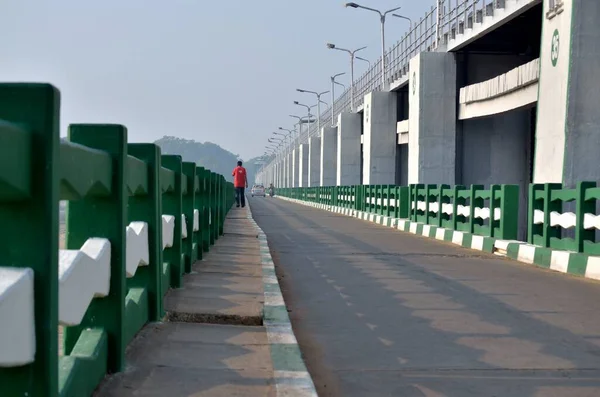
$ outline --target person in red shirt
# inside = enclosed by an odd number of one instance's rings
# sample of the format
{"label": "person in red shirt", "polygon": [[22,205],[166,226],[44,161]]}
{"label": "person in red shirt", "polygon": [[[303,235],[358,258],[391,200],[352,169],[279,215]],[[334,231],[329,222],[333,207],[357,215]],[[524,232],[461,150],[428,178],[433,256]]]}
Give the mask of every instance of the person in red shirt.
{"label": "person in red shirt", "polygon": [[237,164],[232,173],[232,175],[234,178],[234,184],[236,195],[236,207],[245,207],[245,188],[248,188],[248,185],[246,169],[242,165],[242,161],[238,161]]}

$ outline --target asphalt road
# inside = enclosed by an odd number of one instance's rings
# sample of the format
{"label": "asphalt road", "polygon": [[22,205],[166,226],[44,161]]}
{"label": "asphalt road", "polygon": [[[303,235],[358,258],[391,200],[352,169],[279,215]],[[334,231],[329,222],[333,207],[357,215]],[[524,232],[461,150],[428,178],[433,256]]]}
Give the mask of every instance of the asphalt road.
{"label": "asphalt road", "polygon": [[267,235],[295,332],[307,364],[320,396],[419,396],[434,397],[541,396],[600,397],[600,283],[552,272],[351,218],[273,198],[253,198],[250,203],[254,218]]}

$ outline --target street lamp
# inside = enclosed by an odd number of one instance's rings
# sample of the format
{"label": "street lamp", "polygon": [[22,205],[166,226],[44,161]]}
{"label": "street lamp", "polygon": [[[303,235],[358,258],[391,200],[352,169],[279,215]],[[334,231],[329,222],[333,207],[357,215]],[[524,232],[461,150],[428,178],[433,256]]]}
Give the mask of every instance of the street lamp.
{"label": "street lamp", "polygon": [[382,58],[382,66],[381,70],[382,72],[381,76],[382,82],[382,89],[385,89],[386,80],[386,76],[385,41],[385,25],[386,15],[398,10],[402,7],[397,7],[383,12],[369,7],[363,6],[353,2],[345,3],[345,7],[358,8],[378,13],[380,17],[381,31]]}
{"label": "street lamp", "polygon": [[363,61],[368,63],[368,69],[372,68],[371,67],[371,62],[367,59],[360,57],[356,56],[356,59]]}
{"label": "street lamp", "polygon": [[364,49],[368,47],[365,46],[352,51],[347,49],[337,47],[336,45],[331,43],[326,43],[327,48],[346,52],[350,54],[351,62],[351,111],[354,111],[354,63],[355,53]]}
{"label": "street lamp", "polygon": [[320,93],[313,91],[300,89],[296,89],[298,92],[303,93],[308,93],[316,95],[318,101],[317,104],[317,130],[319,135],[321,130],[320,120],[321,110],[320,112],[321,95],[323,95],[330,92],[331,91],[325,91]]}
{"label": "street lamp", "polygon": [[339,73],[332,76],[330,76],[331,84],[331,103],[332,101],[331,110],[331,125],[333,126],[335,125],[334,121],[335,113],[334,109],[335,99],[335,92],[334,94],[335,88],[335,84],[342,85],[343,87],[343,84],[336,82],[335,79],[340,76],[345,75],[345,72],[341,72],[343,73]]}
{"label": "street lamp", "polygon": [[[292,102],[296,105],[305,107],[307,110],[308,119],[310,120],[311,113],[310,112],[311,107],[307,105],[300,103],[297,101]],[[307,122],[306,128],[307,138],[308,138],[310,126]]]}
{"label": "street lamp", "polygon": [[393,13],[392,16],[402,19],[408,20],[410,25],[409,26],[409,30],[412,29],[413,24],[411,19],[408,17],[401,15]]}

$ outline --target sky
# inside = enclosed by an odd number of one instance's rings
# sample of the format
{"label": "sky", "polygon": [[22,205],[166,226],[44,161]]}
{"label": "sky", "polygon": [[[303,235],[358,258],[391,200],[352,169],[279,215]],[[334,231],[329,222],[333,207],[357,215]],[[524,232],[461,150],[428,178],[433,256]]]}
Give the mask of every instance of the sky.
{"label": "sky", "polygon": [[[349,55],[327,49],[326,41],[347,48],[369,47],[359,55],[374,62],[381,54],[379,17],[375,13],[344,7],[341,0],[102,0],[5,0],[0,3],[0,81],[34,81],[51,83],[61,91],[61,132],[64,137],[70,123],[118,123],[127,126],[130,142],[150,142],[167,135],[217,144],[245,159],[262,155],[268,137],[280,126],[291,130],[295,121],[288,114],[304,115],[306,110],[293,104],[295,100],[311,105],[317,102],[313,95],[295,92],[296,88],[322,92],[330,89],[330,75],[346,72],[338,81],[349,85]],[[434,4],[434,0],[364,0],[357,3],[374,8],[387,9],[401,6],[399,13],[417,21]],[[408,21],[390,17],[386,24],[386,48],[396,42],[408,30]],[[355,65],[355,78],[366,70],[368,64],[358,61]]]}

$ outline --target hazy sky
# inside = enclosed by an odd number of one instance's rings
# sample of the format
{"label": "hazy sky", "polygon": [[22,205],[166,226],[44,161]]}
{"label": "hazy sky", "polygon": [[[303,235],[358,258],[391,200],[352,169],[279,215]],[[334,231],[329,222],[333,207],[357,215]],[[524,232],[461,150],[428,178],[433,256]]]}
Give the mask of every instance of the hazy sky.
{"label": "hazy sky", "polygon": [[[212,0],[102,0],[5,0],[0,3],[0,81],[40,81],[52,83],[61,90],[62,110],[61,127],[64,136],[68,123],[81,122],[121,123],[128,127],[130,142],[152,141],[166,135],[216,143],[246,159],[263,153],[266,140],[277,127],[291,128],[294,121],[288,114],[304,115],[306,111],[292,104],[295,99],[313,105],[313,96],[294,92],[297,87],[322,92],[330,88],[329,75],[347,71],[338,81],[349,85],[349,56],[343,53],[326,49],[325,43],[329,41],[343,47],[369,46],[361,55],[374,61],[381,53],[378,15],[366,11],[344,8],[341,0]],[[375,8],[385,9],[402,6],[401,13],[417,21],[433,4],[435,0],[362,0],[361,4]],[[398,40],[408,27],[407,21],[391,17],[386,24],[386,45]],[[366,64],[358,61],[357,76],[366,69]]]}

